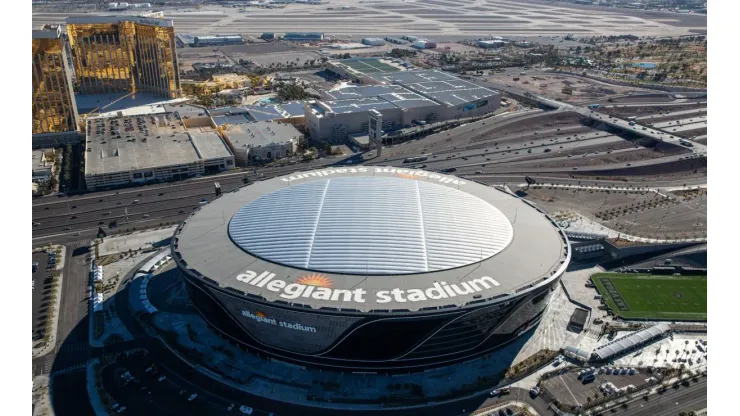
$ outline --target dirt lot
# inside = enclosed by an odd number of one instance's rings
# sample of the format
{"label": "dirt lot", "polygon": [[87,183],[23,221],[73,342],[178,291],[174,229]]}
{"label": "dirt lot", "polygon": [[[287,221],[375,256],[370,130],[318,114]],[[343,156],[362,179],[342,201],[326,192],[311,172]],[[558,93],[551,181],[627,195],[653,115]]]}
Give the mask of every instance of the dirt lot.
{"label": "dirt lot", "polygon": [[595,191],[536,188],[530,188],[527,198],[532,200],[549,212],[560,211],[573,211],[598,222],[612,229],[636,236],[657,238],[702,237],[706,235],[707,211],[707,198],[705,193],[693,195],[681,196],[673,194],[666,196],[652,192]]}
{"label": "dirt lot", "polygon": [[[660,106],[630,107],[602,107],[597,110],[599,113],[611,115],[616,117],[637,116],[637,117],[658,114],[662,111],[669,110],[675,112],[700,108],[706,108],[707,104],[690,104],[678,106],[668,106],[664,107]],[[684,118],[681,116],[677,116],[666,118],[666,120],[671,120]]]}
{"label": "dirt lot", "polygon": [[[569,102],[573,102],[587,99],[608,98],[609,96],[625,94],[632,91],[648,91],[629,87],[624,87],[576,77],[526,71],[528,75],[510,74],[493,74],[487,77],[488,81],[499,83],[507,84],[521,88],[533,93],[542,94],[554,99]],[[566,94],[562,92],[564,87],[570,87],[572,90],[572,94]],[[517,82],[512,79],[516,77],[520,78]]]}

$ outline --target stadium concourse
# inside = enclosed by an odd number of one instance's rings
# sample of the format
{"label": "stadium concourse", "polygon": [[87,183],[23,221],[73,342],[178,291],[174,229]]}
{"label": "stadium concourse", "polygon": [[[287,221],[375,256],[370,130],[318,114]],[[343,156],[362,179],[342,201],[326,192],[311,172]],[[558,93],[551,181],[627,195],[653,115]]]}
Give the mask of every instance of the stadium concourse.
{"label": "stadium concourse", "polygon": [[405,372],[446,365],[486,354],[513,340],[538,323],[560,277],[570,261],[570,247],[566,236],[543,211],[523,200],[495,188],[438,173],[410,169],[360,166],[305,172],[258,182],[211,202],[192,214],[177,230],[172,244],[173,255],[193,303],[205,320],[218,331],[253,351],[298,364],[361,371]]}

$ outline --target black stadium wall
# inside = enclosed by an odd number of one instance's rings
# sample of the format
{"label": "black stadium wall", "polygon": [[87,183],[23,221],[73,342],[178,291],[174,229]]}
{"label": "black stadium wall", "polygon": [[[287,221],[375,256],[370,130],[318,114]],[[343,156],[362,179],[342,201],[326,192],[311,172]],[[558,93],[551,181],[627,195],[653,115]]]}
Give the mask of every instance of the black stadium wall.
{"label": "black stadium wall", "polygon": [[485,355],[512,341],[538,323],[560,278],[555,279],[542,286],[514,297],[507,297],[500,302],[415,312],[369,313],[318,310],[298,307],[278,302],[266,302],[258,298],[219,288],[180,269],[193,304],[209,325],[222,336],[259,355],[306,366],[330,368],[343,371],[398,372],[408,373],[451,364]]}

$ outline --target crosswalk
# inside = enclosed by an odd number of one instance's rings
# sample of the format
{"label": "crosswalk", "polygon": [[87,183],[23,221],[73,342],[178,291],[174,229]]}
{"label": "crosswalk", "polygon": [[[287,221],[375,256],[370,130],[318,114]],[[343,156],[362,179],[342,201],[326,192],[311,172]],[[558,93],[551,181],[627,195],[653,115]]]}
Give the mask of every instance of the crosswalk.
{"label": "crosswalk", "polygon": [[79,342],[75,343],[63,343],[58,349],[59,352],[84,352],[88,350],[90,344],[83,342]]}
{"label": "crosswalk", "polygon": [[68,374],[83,371],[86,369],[86,363],[81,363],[70,367],[66,368],[55,371],[50,375],[54,376]]}
{"label": "crosswalk", "polygon": [[53,366],[54,361],[54,357],[48,356],[47,356],[45,360],[43,369],[42,374],[48,374],[50,373]]}

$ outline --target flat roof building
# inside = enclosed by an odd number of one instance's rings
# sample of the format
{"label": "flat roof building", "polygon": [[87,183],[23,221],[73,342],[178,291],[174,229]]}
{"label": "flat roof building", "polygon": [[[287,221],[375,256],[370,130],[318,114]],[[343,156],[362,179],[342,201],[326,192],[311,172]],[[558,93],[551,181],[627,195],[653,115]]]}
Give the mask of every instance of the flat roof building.
{"label": "flat roof building", "polygon": [[235,156],[236,163],[241,166],[257,163],[266,162],[291,156],[295,154],[304,137],[293,125],[282,123],[266,121],[258,121],[249,123],[227,124],[220,126],[221,131]]}
{"label": "flat roof building", "polygon": [[54,163],[54,150],[50,149],[40,149],[32,151],[32,182],[38,182],[50,179],[53,171]]}
{"label": "flat roof building", "polygon": [[71,17],[66,19],[67,32],[80,93],[85,94],[106,94],[116,92],[133,92],[142,91],[169,98],[181,97],[181,92],[173,21],[160,18],[125,15],[119,16],[97,16]]}
{"label": "flat roof building", "polygon": [[363,75],[364,82],[371,85],[346,87],[324,92],[323,96],[326,101],[320,101],[306,106],[306,125],[314,139],[338,143],[347,140],[349,136],[368,132],[368,110],[379,110],[383,116],[383,131],[391,131],[412,125],[414,121],[433,122],[475,116],[495,111],[500,105],[500,94],[496,91],[485,88],[440,71],[430,70],[413,70],[409,71],[380,72]]}
{"label": "flat roof building", "polygon": [[320,32],[286,32],[282,37],[283,40],[290,41],[319,41],[324,39],[324,33]]}
{"label": "flat roof building", "polygon": [[238,44],[244,44],[245,42],[241,35],[215,35],[211,36],[194,36],[193,46],[221,45]]}
{"label": "flat roof building", "polygon": [[78,116],[66,51],[67,45],[61,31],[58,27],[52,30],[32,30],[32,140],[34,147],[47,146],[79,140],[77,122]]}
{"label": "flat roof building", "polygon": [[234,168],[234,156],[215,131],[210,127],[192,130],[187,129],[179,113],[167,112],[141,115],[118,117],[119,116],[89,118],[87,124],[85,160],[85,179],[89,190],[147,182],[177,180],[217,171]]}

